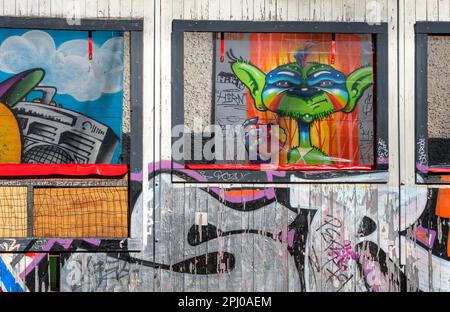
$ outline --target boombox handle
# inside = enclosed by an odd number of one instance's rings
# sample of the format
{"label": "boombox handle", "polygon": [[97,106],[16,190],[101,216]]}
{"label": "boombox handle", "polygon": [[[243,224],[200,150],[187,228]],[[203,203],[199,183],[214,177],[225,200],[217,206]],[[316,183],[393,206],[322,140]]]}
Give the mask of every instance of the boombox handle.
{"label": "boombox handle", "polygon": [[49,105],[52,101],[56,93],[57,89],[54,87],[41,86],[37,86],[31,91],[41,91],[43,94],[42,100],[42,104],[46,104]]}

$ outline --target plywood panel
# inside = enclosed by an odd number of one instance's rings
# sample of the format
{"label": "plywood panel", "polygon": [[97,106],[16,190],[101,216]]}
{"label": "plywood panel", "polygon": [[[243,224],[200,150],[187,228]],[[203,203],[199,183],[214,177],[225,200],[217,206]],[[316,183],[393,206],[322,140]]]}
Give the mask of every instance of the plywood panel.
{"label": "plywood panel", "polygon": [[38,237],[114,237],[119,238],[128,236],[128,191],[126,187],[106,188],[96,187],[98,188],[36,188],[34,191],[33,236]]}
{"label": "plywood panel", "polygon": [[0,237],[12,238],[19,237],[27,237],[27,187],[0,187]]}

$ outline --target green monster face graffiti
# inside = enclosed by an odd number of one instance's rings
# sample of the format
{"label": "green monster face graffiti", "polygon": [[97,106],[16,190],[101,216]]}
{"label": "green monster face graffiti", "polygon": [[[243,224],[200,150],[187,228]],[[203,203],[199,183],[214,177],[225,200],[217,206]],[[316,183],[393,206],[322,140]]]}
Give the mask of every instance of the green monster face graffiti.
{"label": "green monster face graffiti", "polygon": [[249,90],[256,108],[261,111],[270,111],[282,116],[291,117],[298,121],[299,137],[298,145],[288,151],[288,164],[302,163],[314,165],[319,164],[333,164],[333,160],[323,152],[311,144],[310,135],[310,126],[315,122],[337,112],[351,113],[366,89],[372,85],[373,81],[372,67],[368,66],[359,68],[347,76],[329,65],[311,62],[306,62],[307,50],[311,46],[307,46],[305,50],[298,50],[295,56],[296,62],[282,65],[266,74],[255,66],[241,59],[234,57],[231,50],[228,56],[232,59],[231,66],[234,73],[238,78]]}

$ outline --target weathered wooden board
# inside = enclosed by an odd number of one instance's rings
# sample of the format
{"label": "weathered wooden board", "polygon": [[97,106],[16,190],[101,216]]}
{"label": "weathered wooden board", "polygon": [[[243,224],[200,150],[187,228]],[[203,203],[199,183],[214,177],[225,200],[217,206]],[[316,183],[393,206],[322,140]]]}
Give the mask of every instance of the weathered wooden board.
{"label": "weathered wooden board", "polygon": [[11,238],[27,237],[28,220],[27,206],[27,187],[0,187],[0,237]]}
{"label": "weathered wooden board", "polygon": [[128,189],[125,187],[117,187],[113,188],[105,187],[77,188],[64,188],[34,188],[34,195],[33,224],[33,236],[38,237],[73,238],[77,237],[88,238],[120,238],[127,237],[128,233]]}
{"label": "weathered wooden board", "polygon": [[[450,21],[450,0],[229,0],[225,1],[207,0],[70,0],[0,1],[0,14],[15,16],[30,16],[73,17],[73,7],[80,11],[76,16],[98,18],[144,18],[144,68],[144,165],[143,186],[144,209],[141,215],[131,215],[131,230],[141,228],[144,242],[142,251],[131,255],[96,253],[72,253],[62,265],[61,291],[405,291],[449,291],[450,266],[449,261],[448,222],[445,190],[439,193],[439,188],[416,186],[414,174],[414,69],[414,25],[416,21]],[[171,182],[170,168],[171,150],[170,118],[171,114],[171,24],[173,19],[222,20],[336,21],[345,22],[389,23],[389,113],[390,177],[388,185],[336,185],[314,184],[274,186],[268,185],[176,185]],[[51,222],[65,228],[68,221],[76,224],[75,218],[64,218],[65,207],[86,209],[94,214],[81,220],[90,222],[85,230],[68,232],[52,230],[33,233],[81,237],[104,234],[108,236],[117,232],[105,233],[97,226],[105,203],[114,199],[111,195],[93,195],[91,188],[79,193],[72,188],[69,195],[77,198],[70,202],[65,189],[36,189],[35,194],[35,211],[53,215]],[[45,283],[40,285],[40,276],[45,276],[45,268],[33,259],[17,260],[10,256],[8,260],[21,281],[28,274],[34,274],[36,282],[30,291],[46,290]],[[33,220],[41,230],[49,227],[42,216],[36,215]],[[120,194],[119,199],[124,202],[126,197]],[[26,188],[17,188],[26,195]]]}

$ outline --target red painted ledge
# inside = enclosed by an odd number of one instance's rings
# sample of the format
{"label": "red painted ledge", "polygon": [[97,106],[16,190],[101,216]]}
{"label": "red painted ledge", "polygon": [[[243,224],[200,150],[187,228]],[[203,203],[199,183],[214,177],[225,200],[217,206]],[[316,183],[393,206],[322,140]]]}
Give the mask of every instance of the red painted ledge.
{"label": "red painted ledge", "polygon": [[128,173],[128,165],[124,164],[0,164],[0,177],[25,177],[48,176],[56,175],[61,176],[78,176],[76,177],[93,175],[107,177],[115,177],[122,176]]}
{"label": "red painted ledge", "polygon": [[356,166],[352,165],[303,165],[297,164],[293,165],[283,164],[279,165],[271,164],[185,164],[185,168],[193,170],[241,170],[262,171],[266,170],[289,171],[318,171],[341,170],[372,170],[376,167],[368,165],[360,165]]}
{"label": "red painted ledge", "polygon": [[450,173],[450,168],[439,168],[435,167],[433,168],[429,167],[427,170],[428,172],[437,173]]}

